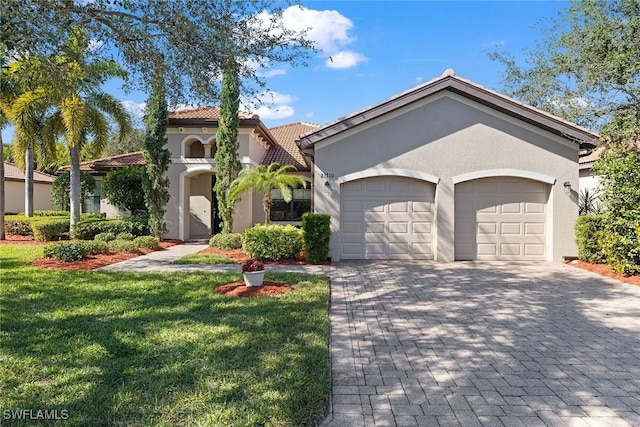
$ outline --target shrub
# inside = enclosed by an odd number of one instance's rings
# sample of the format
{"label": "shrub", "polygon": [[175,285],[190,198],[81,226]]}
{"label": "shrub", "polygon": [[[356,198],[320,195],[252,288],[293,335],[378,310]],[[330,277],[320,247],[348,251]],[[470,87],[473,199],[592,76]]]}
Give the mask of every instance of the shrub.
{"label": "shrub", "polygon": [[328,256],[331,231],[330,228],[330,214],[319,214],[307,212],[302,215],[302,228],[304,232],[304,245],[307,255],[307,263],[317,263],[326,260]]}
{"label": "shrub", "polygon": [[77,223],[73,230],[74,237],[78,239],[90,240],[94,239],[95,235],[102,233],[109,232],[115,235],[122,233],[130,233],[134,236],[149,235],[148,216],[134,216],[128,217],[109,219],[95,219],[83,220]]}
{"label": "shrub", "polygon": [[70,242],[57,242],[47,245],[44,249],[44,256],[48,258],[54,258],[60,261],[67,262],[71,262],[81,260],[87,257],[85,246],[82,242],[76,241]]}
{"label": "shrub", "polygon": [[60,217],[67,217],[67,219],[70,215],[70,212],[62,210],[44,210],[40,211],[34,211],[33,214],[34,217],[47,217],[51,216]]}
{"label": "shrub", "polygon": [[38,241],[44,241],[57,240],[65,234],[69,233],[69,217],[65,218],[46,218],[31,222],[34,239]]}
{"label": "shrub", "polygon": [[[90,212],[88,213],[81,213],[80,218],[81,220],[98,219],[105,219],[106,217],[106,213],[100,213]],[[68,214],[67,212],[67,216],[69,216]]]}
{"label": "shrub", "polygon": [[135,236],[131,233],[127,232],[123,232],[116,235],[116,240],[126,240],[130,241],[134,240]]}
{"label": "shrub", "polygon": [[242,234],[243,248],[249,257],[261,260],[277,260],[283,258],[293,258],[298,255],[303,246],[303,231],[291,225],[256,225],[253,227],[245,230]]}
{"label": "shrub", "polygon": [[112,251],[117,252],[136,252],[138,248],[136,246],[134,242],[130,240],[119,240],[117,239],[109,242],[109,247]]}
{"label": "shrub", "polygon": [[209,246],[214,247],[221,249],[227,250],[238,249],[242,247],[242,234],[238,233],[227,233],[223,234],[217,234],[211,237],[209,242]]}
{"label": "shrub", "polygon": [[33,232],[31,224],[31,220],[27,218],[22,215],[16,215],[14,216],[7,216],[5,220],[5,234],[10,235],[14,235],[29,236],[33,234]]}
{"label": "shrub", "polygon": [[156,249],[160,249],[159,240],[157,237],[149,236],[138,236],[133,241],[134,245],[138,248]]}
{"label": "shrub", "polygon": [[576,233],[576,242],[578,246],[578,255],[581,260],[591,263],[602,263],[607,260],[603,251],[603,239],[604,217],[601,215],[583,215],[578,217],[575,227]]}
{"label": "shrub", "polygon": [[107,242],[98,240],[79,240],[75,241],[83,245],[87,255],[95,255],[109,252],[109,246]]}
{"label": "shrub", "polygon": [[104,197],[109,200],[109,203],[123,210],[128,210],[132,213],[137,210],[146,210],[143,188],[147,179],[145,168],[140,166],[128,166],[126,167],[112,170],[106,176],[102,183],[102,192]]}
{"label": "shrub", "polygon": [[99,241],[108,242],[112,241],[116,239],[116,235],[114,233],[110,232],[104,232],[102,233],[97,234],[94,236],[94,240]]}

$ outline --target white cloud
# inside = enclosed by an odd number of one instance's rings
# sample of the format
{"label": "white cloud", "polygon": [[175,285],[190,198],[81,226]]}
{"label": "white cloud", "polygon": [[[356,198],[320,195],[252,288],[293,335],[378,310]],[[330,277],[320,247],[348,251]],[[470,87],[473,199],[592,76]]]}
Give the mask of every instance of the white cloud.
{"label": "white cloud", "polygon": [[135,101],[131,100],[125,100],[120,102],[127,112],[135,118],[139,119],[143,118],[146,111],[146,103],[144,102],[139,103]]}
{"label": "white cloud", "polygon": [[291,95],[281,93],[273,91],[265,91],[257,97],[259,101],[263,103],[280,104],[286,104],[291,103],[295,101],[295,97]]}
{"label": "white cloud", "polygon": [[104,41],[100,40],[93,39],[89,40],[88,50],[91,51],[95,51],[99,50],[103,45],[104,47]]}
{"label": "white cloud", "polygon": [[[343,69],[355,66],[361,62],[366,62],[367,58],[363,54],[350,51],[344,48],[356,40],[350,33],[354,27],[353,22],[345,16],[334,10],[315,10],[297,6],[291,6],[284,10],[282,17],[283,25],[288,29],[299,32],[305,32],[305,37],[312,42],[325,54],[333,58],[333,62],[329,60],[324,62],[327,67],[335,69]],[[265,12],[261,17],[262,25],[268,25],[271,16]]]}
{"label": "white cloud", "polygon": [[309,112],[305,114],[305,118],[309,119],[313,118],[315,114],[313,113],[315,112]]}
{"label": "white cloud", "polygon": [[259,115],[262,120],[267,120],[282,119],[291,117],[296,113],[293,107],[289,105],[277,105],[272,107],[263,105],[258,108],[253,110],[252,113]]}
{"label": "white cloud", "polygon": [[325,64],[328,68],[337,69],[342,69],[351,68],[355,66],[361,62],[366,62],[369,60],[363,55],[355,52],[349,51],[341,51],[334,55],[330,58],[326,60]]}

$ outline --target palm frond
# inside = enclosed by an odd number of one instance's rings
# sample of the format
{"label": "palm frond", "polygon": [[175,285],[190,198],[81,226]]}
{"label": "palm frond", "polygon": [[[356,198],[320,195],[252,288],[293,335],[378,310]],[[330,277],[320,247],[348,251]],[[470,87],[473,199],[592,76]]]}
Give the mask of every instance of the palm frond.
{"label": "palm frond", "polygon": [[131,117],[124,107],[121,102],[114,97],[104,92],[96,92],[87,97],[87,103],[96,107],[113,118],[119,129],[119,134],[120,142],[130,133],[132,128],[131,121]]}
{"label": "palm frond", "polygon": [[92,155],[98,157],[103,153],[107,146],[109,133],[109,126],[104,116],[93,105],[89,104],[87,107],[86,131],[94,136],[91,148]]}
{"label": "palm frond", "polygon": [[60,107],[61,114],[65,127],[65,131],[70,148],[79,148],[82,142],[82,134],[86,118],[86,105],[79,95],[73,93],[72,95],[64,99]]}

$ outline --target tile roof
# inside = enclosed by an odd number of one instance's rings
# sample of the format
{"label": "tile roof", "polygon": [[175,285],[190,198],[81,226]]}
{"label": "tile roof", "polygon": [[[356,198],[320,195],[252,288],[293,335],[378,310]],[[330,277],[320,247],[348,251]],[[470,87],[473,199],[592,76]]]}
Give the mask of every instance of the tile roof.
{"label": "tile roof", "polygon": [[584,141],[584,146],[593,146],[593,141],[599,137],[596,133],[544,111],[528,105],[463,78],[456,76],[452,69],[447,69],[441,76],[396,95],[386,101],[371,107],[367,107],[361,110],[340,118],[306,134],[301,136],[299,144],[302,148],[309,147],[321,140],[337,134],[358,125],[405,106],[442,90],[448,90],[474,100],[497,110],[521,119],[530,123],[568,138],[573,138]]}
{"label": "tile roof", "polygon": [[[220,117],[220,111],[218,107],[202,107],[198,108],[188,109],[174,111],[169,114],[169,119],[186,120],[193,119],[197,119],[217,121]],[[259,119],[259,116],[247,112],[239,111],[239,119]]]}
{"label": "tile roof", "polygon": [[[92,160],[80,163],[80,169],[85,171],[108,170],[115,168],[129,166],[142,166],[146,164],[142,151],[138,151],[105,158]],[[62,171],[66,171],[70,170],[70,165],[65,165],[58,170]]]}
{"label": "tile roof", "polygon": [[283,165],[293,165],[299,170],[309,170],[309,169],[296,143],[296,141],[301,135],[317,129],[321,126],[313,124],[301,122],[297,122],[268,129],[277,141],[278,145],[271,147],[267,152],[260,164],[264,164],[279,163]]}
{"label": "tile roof", "polygon": [[582,164],[591,163],[598,159],[604,150],[604,146],[600,146],[592,150],[581,150],[579,160],[579,164]]}
{"label": "tile roof", "polygon": [[[4,162],[4,178],[8,180],[15,181],[24,181],[25,177],[24,173],[16,166],[13,164],[8,162]],[[45,183],[52,183],[56,177],[52,175],[38,171],[34,171],[34,182]]]}

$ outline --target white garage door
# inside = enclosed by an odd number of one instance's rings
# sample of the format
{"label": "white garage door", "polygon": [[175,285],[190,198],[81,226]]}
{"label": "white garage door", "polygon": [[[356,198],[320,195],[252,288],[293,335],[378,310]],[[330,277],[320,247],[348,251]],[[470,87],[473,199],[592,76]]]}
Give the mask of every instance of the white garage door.
{"label": "white garage door", "polygon": [[549,186],[541,182],[518,178],[487,178],[456,184],[455,189],[455,260],[546,260],[546,233],[547,201],[549,193]]}
{"label": "white garage door", "polygon": [[423,181],[401,177],[372,177],[342,184],[341,195],[341,259],[433,259],[432,244],[434,185]]}

